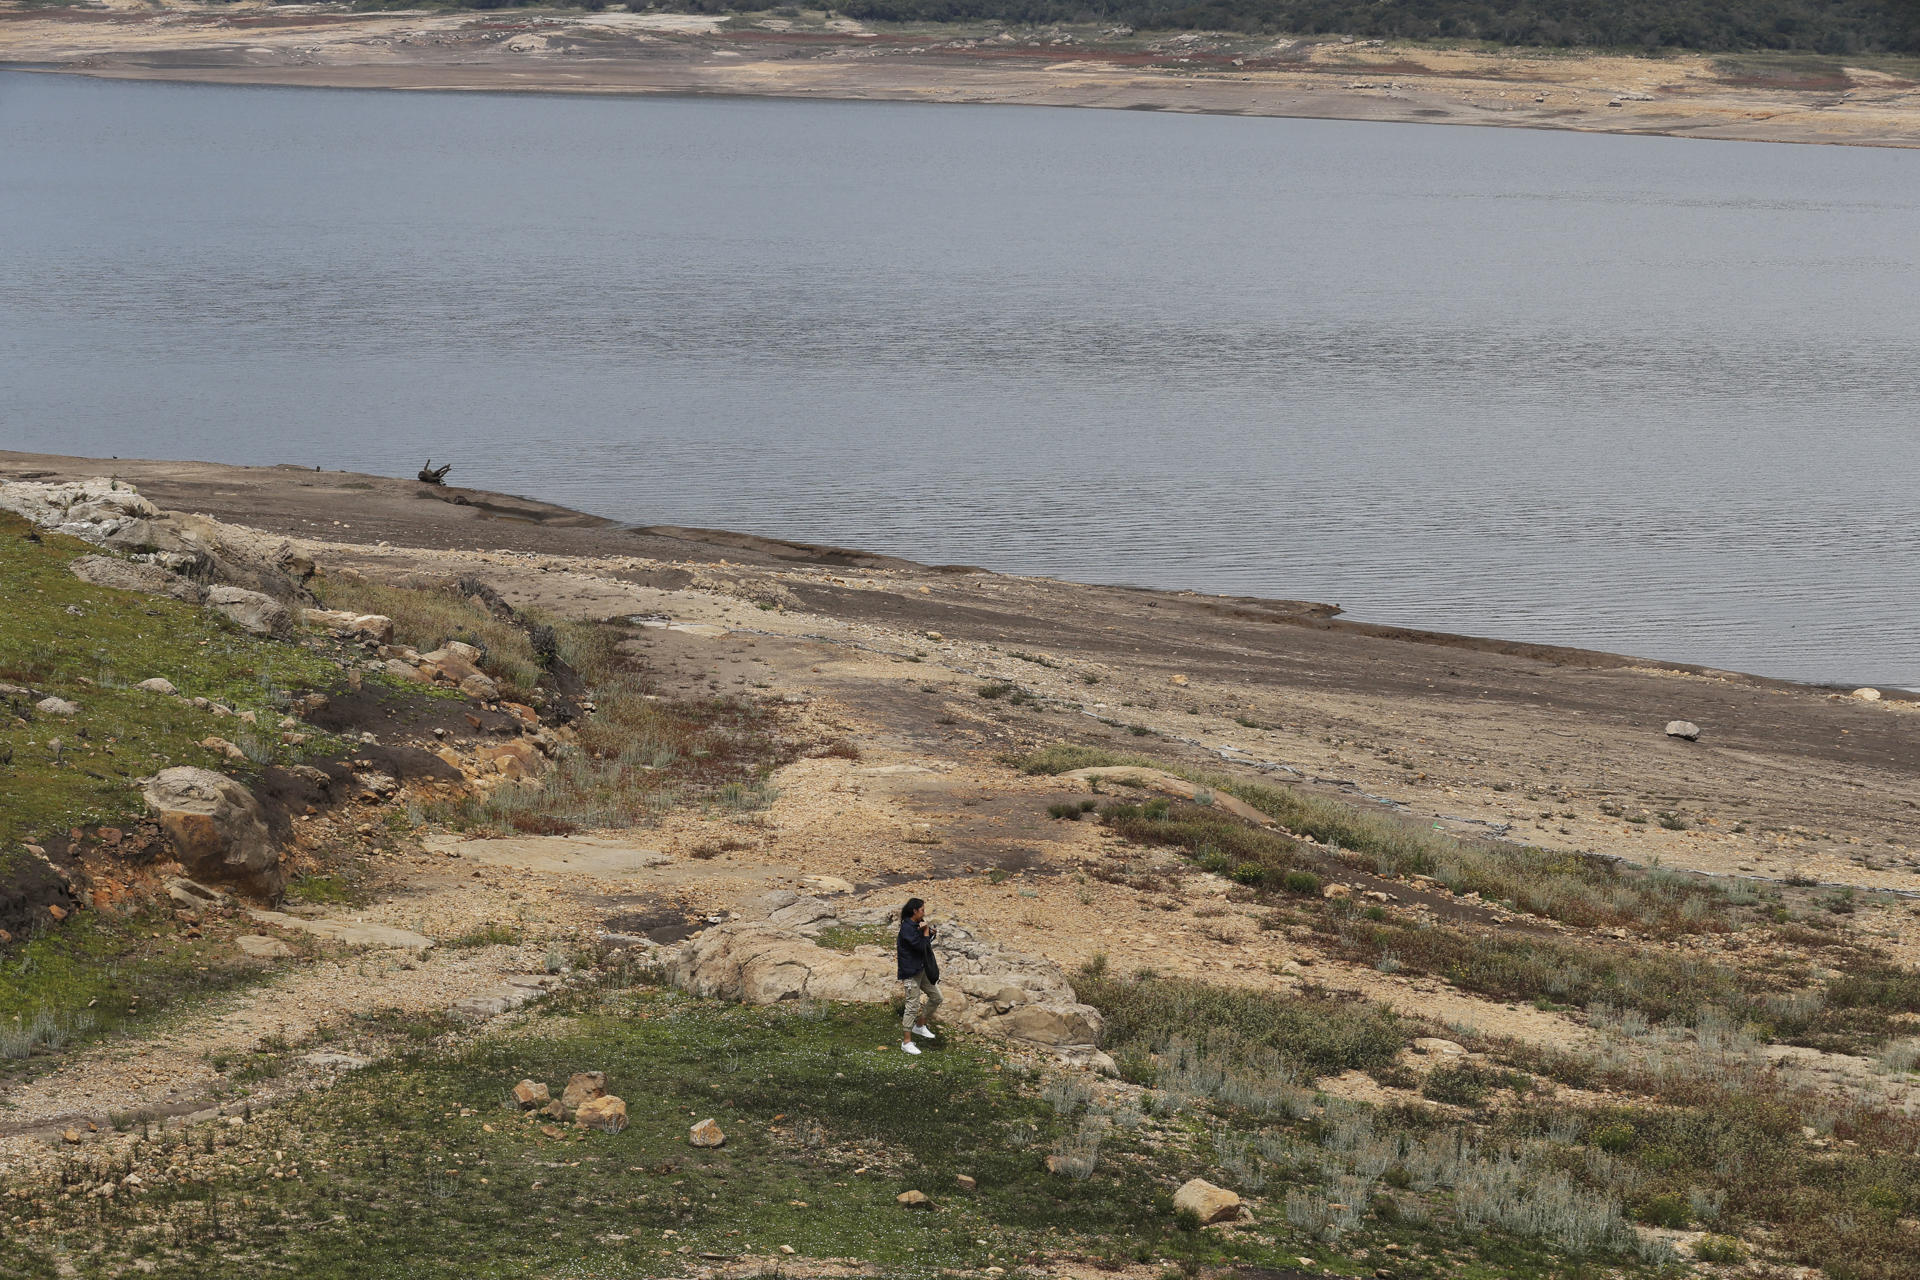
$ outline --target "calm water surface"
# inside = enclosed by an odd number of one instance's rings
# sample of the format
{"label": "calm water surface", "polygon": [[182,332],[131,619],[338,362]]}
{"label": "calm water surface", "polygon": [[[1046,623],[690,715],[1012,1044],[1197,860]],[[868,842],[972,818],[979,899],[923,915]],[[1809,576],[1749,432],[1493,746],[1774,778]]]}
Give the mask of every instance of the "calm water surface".
{"label": "calm water surface", "polygon": [[1641,653],[1807,679],[1920,685],[1920,351],[1920,153],[1432,127],[1035,109],[753,101],[425,95],[127,84],[0,73],[0,446],[90,454],[303,463],[409,475],[430,454],[465,484],[529,494],[640,522],[718,526],[1066,577],[1333,601],[1360,618]]}

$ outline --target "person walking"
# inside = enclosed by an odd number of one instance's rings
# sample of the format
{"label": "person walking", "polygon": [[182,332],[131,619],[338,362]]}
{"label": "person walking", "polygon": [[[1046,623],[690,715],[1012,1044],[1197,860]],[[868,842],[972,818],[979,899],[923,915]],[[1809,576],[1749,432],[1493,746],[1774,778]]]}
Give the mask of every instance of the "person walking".
{"label": "person walking", "polygon": [[906,1053],[918,1055],[922,1052],[912,1037],[937,1038],[928,1021],[944,999],[938,988],[939,970],[932,946],[937,931],[925,921],[925,903],[915,896],[906,902],[901,911],[897,946],[898,976],[905,986],[905,1000],[901,1049]]}

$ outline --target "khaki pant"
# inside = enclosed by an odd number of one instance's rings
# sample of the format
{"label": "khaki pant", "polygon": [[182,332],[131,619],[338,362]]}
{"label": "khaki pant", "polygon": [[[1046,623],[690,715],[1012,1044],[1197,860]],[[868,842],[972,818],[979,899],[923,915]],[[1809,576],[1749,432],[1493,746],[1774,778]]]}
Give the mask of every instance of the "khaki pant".
{"label": "khaki pant", "polygon": [[903,980],[905,1003],[902,1022],[905,1033],[911,1035],[911,1029],[919,1019],[923,998],[925,1003],[926,1017],[929,1022],[943,1001],[943,997],[937,987],[924,972]]}

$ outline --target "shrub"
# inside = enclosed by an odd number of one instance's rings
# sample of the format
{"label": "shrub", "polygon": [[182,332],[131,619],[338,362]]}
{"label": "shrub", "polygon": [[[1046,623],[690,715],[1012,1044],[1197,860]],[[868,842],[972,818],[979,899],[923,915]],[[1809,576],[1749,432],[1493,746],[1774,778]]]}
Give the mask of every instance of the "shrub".
{"label": "shrub", "polygon": [[1742,1264],[1748,1259],[1747,1251],[1740,1241],[1730,1236],[1709,1234],[1693,1244],[1694,1257],[1702,1262],[1729,1264]]}
{"label": "shrub", "polygon": [[1691,1220],[1687,1205],[1680,1195],[1669,1193],[1660,1193],[1645,1197],[1632,1205],[1632,1214],[1635,1219],[1647,1225],[1672,1229],[1684,1229]]}
{"label": "shrub", "polygon": [[1300,896],[1318,896],[1322,889],[1322,882],[1319,877],[1308,871],[1295,869],[1284,873],[1281,884],[1286,892]]}
{"label": "shrub", "polygon": [[1598,1126],[1589,1134],[1589,1141],[1600,1150],[1613,1154],[1625,1153],[1635,1145],[1638,1135],[1633,1126],[1626,1123],[1611,1123]]}
{"label": "shrub", "polygon": [[1321,1076],[1390,1063],[1410,1039],[1406,1025],[1388,1009],[1364,1002],[1317,995],[1294,996],[1219,987],[1183,979],[1147,977],[1128,979],[1095,975],[1083,970],[1074,982],[1078,997],[1099,1009],[1105,1019],[1109,1051],[1157,1052],[1176,1040],[1207,1042],[1230,1057],[1246,1057],[1253,1048],[1269,1049],[1306,1076]]}

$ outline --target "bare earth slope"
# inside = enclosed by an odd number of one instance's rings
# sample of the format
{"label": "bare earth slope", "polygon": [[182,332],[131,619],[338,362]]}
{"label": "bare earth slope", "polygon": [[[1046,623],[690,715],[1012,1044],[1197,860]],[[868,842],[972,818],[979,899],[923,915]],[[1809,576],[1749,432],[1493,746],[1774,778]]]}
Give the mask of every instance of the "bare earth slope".
{"label": "bare earth slope", "polygon": [[1666,55],[1646,58],[1523,49],[1488,51],[1207,34],[1133,34],[1093,28],[1009,30],[997,25],[875,27],[803,12],[798,17],[513,11],[364,14],[328,5],[116,4],[104,9],[0,6],[0,57],[12,65],[117,78],[340,87],[562,92],[713,94],[1068,106],[1567,129],[1730,139],[1911,147],[1920,144],[1920,73],[1914,59]]}

